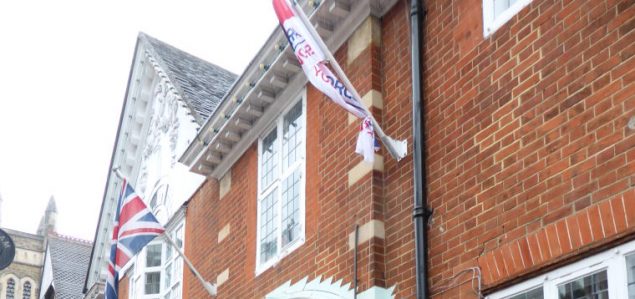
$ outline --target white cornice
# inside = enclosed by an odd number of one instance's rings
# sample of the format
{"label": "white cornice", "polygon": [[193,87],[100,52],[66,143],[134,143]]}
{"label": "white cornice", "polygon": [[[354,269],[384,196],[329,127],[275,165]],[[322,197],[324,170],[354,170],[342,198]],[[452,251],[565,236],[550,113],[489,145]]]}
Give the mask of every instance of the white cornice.
{"label": "white cornice", "polygon": [[[219,107],[203,126],[195,139],[178,161],[190,167],[191,171],[218,179],[224,174],[258,137],[266,124],[276,117],[281,108],[293,98],[306,84],[307,80],[290,50],[283,31],[276,29],[244,72],[234,84]],[[382,17],[397,1],[367,0],[353,1],[329,0],[320,2],[316,8],[310,7],[307,1],[301,1],[301,5],[310,16],[311,22],[317,27],[328,47],[334,51],[342,46],[365,19],[371,15]],[[263,113],[250,113],[249,109],[254,106]],[[270,100],[262,95],[270,92],[273,96]]]}
{"label": "white cornice", "polygon": [[[119,130],[115,142],[111,163],[112,167],[120,167],[132,184],[136,185],[136,180],[139,174],[142,158],[142,153],[146,144],[150,123],[151,113],[154,100],[154,87],[161,82],[167,85],[178,101],[184,104],[183,98],[178,92],[157,59],[150,43],[140,34],[130,72],[130,76],[126,93],[119,126]],[[115,174],[109,171],[101,209],[93,246],[93,250],[87,275],[87,288],[91,288],[93,284],[98,283],[104,278],[100,276],[105,268],[108,257],[106,253],[110,243],[112,227],[112,221],[121,181]]]}

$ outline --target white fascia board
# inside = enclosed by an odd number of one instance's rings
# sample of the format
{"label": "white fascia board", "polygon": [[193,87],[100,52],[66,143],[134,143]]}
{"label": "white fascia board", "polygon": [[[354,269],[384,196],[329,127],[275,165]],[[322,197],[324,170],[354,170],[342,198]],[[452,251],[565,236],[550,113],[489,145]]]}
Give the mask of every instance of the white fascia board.
{"label": "white fascia board", "polygon": [[[99,283],[101,279],[100,275],[108,260],[108,256],[104,256],[104,247],[109,247],[111,238],[113,215],[115,210],[121,181],[112,171],[108,170],[107,184],[103,198],[102,206],[95,238],[93,244],[93,252],[88,271],[86,288],[90,289],[94,284]],[[119,130],[114,148],[111,162],[113,167],[117,167],[128,158],[126,153],[121,151],[127,146],[126,135],[125,133],[130,126],[134,126],[137,120],[133,117],[129,117],[134,111],[134,106],[137,100],[133,100],[139,93],[141,87],[140,82],[143,82],[144,70],[146,66],[145,43],[138,41],[138,45],[131,68],[131,72],[128,84],[129,84],[126,96],[119,126]],[[93,272],[97,270],[96,276]],[[147,110],[152,108],[149,105]],[[151,105],[151,101],[147,104]],[[142,148],[142,144],[138,145]]]}
{"label": "white fascia board", "polygon": [[[305,86],[308,81],[303,72],[297,73],[283,91],[278,93],[276,99],[260,118],[255,121],[251,129],[245,133],[241,139],[213,170],[201,170],[206,168],[204,160],[210,148],[219,137],[224,133],[223,129],[236,117],[235,113],[229,120],[225,120],[224,111],[229,111],[234,102],[229,99],[240,97],[239,92],[243,91],[242,87],[250,83],[249,79],[259,72],[258,66],[274,54],[278,55],[271,64],[270,70],[276,68],[276,64],[283,64],[286,59],[282,59],[286,54],[282,51],[277,50],[275,46],[282,40],[288,49],[287,42],[281,30],[277,29],[272,34],[245,72],[241,75],[224,99],[220,106],[200,130],[195,140],[181,157],[179,161],[189,166],[191,171],[218,179],[230,168],[255,141],[262,132],[263,126],[276,116],[276,112]],[[341,47],[368,16],[385,14],[398,1],[392,0],[387,1],[375,0],[352,1],[350,14],[334,28],[334,34],[326,43],[330,50],[335,51]],[[322,2],[320,7],[309,18],[314,19],[320,14],[327,13],[328,7]],[[258,90],[262,79],[250,90]],[[241,107],[235,107],[232,111],[238,111]],[[215,133],[214,128],[221,128]],[[246,104],[244,100],[239,105]]]}

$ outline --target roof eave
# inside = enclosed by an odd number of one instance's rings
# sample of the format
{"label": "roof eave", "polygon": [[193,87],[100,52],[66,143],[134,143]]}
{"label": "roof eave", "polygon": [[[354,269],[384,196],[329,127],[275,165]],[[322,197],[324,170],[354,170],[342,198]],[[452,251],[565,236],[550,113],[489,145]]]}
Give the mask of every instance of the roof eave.
{"label": "roof eave", "polygon": [[90,275],[91,268],[93,264],[92,262],[94,257],[95,249],[98,239],[100,226],[98,225],[101,223],[107,198],[108,190],[112,177],[112,170],[114,163],[120,137],[124,117],[125,113],[132,80],[134,67],[138,58],[137,55],[139,49],[140,39],[138,36],[136,41],[133,57],[131,63],[129,75],[123,102],[119,121],[112,152],[106,181],[103,194],[102,203],[100,208],[99,217],[95,230],[95,234],[90,256],[83,289],[84,295],[87,291],[87,285]]}
{"label": "roof eave", "polygon": [[[191,172],[219,179],[257,138],[264,127],[286,103],[306,84],[307,80],[289,48],[283,32],[276,28],[263,46],[223,99],[220,105],[200,129],[195,139],[188,147],[178,161],[190,167]],[[304,0],[303,8],[310,14],[310,19],[330,49],[338,49],[369,15],[382,17],[398,0],[363,0],[361,1],[341,1],[335,2],[323,1],[314,9]]]}

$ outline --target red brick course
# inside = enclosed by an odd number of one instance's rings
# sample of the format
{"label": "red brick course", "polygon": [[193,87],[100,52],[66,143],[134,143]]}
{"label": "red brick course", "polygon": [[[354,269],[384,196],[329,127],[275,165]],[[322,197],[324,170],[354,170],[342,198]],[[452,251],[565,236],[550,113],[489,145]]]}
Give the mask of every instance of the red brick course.
{"label": "red brick course", "polygon": [[[577,213],[561,219],[542,228],[537,232],[509,242],[479,257],[478,262],[485,274],[484,279],[486,284],[495,284],[521,275],[533,270],[550,265],[560,260],[576,256],[593,247],[607,243],[635,232],[635,223],[626,223],[625,218],[630,211],[624,209],[624,203],[634,200],[635,190],[630,190],[624,194],[602,202],[598,205],[591,206]],[[531,242],[537,238],[548,238],[546,243]],[[512,256],[506,254],[508,250],[519,251]],[[588,235],[589,231],[597,232],[593,238]],[[532,244],[525,250],[520,250],[525,244]],[[588,234],[585,238],[580,239],[580,234]],[[489,268],[492,264],[497,270]],[[518,262],[522,262],[522,266],[519,266]],[[540,255],[542,258],[533,258]],[[620,221],[620,226],[615,224]],[[542,246],[548,246],[548,250]]]}

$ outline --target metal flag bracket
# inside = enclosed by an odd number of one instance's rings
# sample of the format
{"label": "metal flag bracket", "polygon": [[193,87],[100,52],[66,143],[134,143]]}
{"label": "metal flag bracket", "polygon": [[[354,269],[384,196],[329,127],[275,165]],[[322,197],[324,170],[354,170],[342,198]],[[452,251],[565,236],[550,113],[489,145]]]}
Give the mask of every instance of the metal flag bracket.
{"label": "metal flag bracket", "polygon": [[407,140],[396,140],[386,135],[380,138],[382,142],[386,147],[388,151],[395,160],[399,161],[404,158],[407,154]]}

